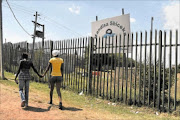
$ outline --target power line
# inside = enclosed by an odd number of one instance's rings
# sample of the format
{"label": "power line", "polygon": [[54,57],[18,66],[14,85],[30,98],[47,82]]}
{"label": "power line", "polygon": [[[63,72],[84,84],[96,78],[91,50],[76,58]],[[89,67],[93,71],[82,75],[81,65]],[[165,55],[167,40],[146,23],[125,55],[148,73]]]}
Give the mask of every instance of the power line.
{"label": "power line", "polygon": [[35,10],[34,10],[28,7],[28,8],[14,3],[14,2],[10,4],[12,5],[10,6],[14,5],[12,6],[18,7],[30,13],[32,13],[33,11],[33,13],[37,11]]}
{"label": "power line", "polygon": [[[12,9],[13,7],[13,10],[16,10],[21,12],[25,14],[31,15],[33,14],[22,9],[11,6]],[[9,8],[9,7],[5,5],[1,5],[4,7]]]}
{"label": "power line", "polygon": [[22,29],[30,36],[32,36],[32,35],[28,33],[20,23],[16,17],[12,9],[7,0],[6,1],[15,19]]}
{"label": "power line", "polygon": [[52,19],[42,14],[41,15],[50,20],[54,22],[52,23],[56,23],[54,24],[59,25],[64,28],[68,30],[77,34],[81,36],[84,36],[72,30],[66,26],[63,25]]}
{"label": "power line", "polygon": [[[13,9],[21,12],[25,14],[32,15],[32,14],[27,11],[24,9],[24,10],[17,7],[18,6],[12,6],[11,4],[11,8],[13,8]],[[44,19],[44,20],[39,17],[42,21],[48,22],[52,24],[52,23],[55,24],[54,22],[50,20],[45,17],[43,17],[47,19]],[[62,27],[56,24],[56,27],[62,30]],[[9,7],[5,5],[1,5],[4,7],[9,8]],[[14,4],[14,3],[13,2],[13,4]],[[67,33],[67,35],[68,35],[68,34]],[[46,37],[47,39],[47,36]]]}
{"label": "power line", "polygon": [[63,28],[70,31],[71,33],[75,33],[77,35],[83,36],[82,35],[66,27],[61,25],[57,22],[53,20],[49,19],[46,18],[45,20],[41,19],[42,21],[46,21],[56,25],[57,28],[62,29]]}
{"label": "power line", "polygon": [[[81,36],[84,36],[79,33],[73,30],[66,26],[59,23],[51,18],[48,17],[41,13],[39,13],[43,16],[45,17],[43,18],[49,19],[47,20],[52,21],[50,22],[59,26],[61,26],[61,28],[63,28],[67,30],[71,31],[71,32]],[[27,8],[23,6],[13,3],[14,5],[13,6],[17,7],[21,7],[16,9],[18,9],[22,8],[21,11],[22,9],[25,13],[25,11],[29,13],[30,12],[29,8],[27,11]],[[36,10],[30,9],[34,12]]]}

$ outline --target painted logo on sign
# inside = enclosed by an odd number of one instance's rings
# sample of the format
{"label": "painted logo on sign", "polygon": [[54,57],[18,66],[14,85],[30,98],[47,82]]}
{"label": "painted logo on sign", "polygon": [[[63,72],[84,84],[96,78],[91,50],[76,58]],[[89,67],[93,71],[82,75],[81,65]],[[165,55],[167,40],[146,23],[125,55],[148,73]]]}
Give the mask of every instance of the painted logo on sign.
{"label": "painted logo on sign", "polygon": [[102,37],[106,38],[108,37],[112,37],[116,34],[114,32],[113,34],[111,29],[107,29],[106,32],[106,34]]}

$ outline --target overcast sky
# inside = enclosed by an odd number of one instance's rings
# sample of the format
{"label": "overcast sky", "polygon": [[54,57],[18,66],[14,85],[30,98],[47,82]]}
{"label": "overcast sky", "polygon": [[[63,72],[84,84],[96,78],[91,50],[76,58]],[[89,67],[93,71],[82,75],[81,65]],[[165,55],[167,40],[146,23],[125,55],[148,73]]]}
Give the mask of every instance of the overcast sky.
{"label": "overcast sky", "polygon": [[[38,22],[45,25],[45,34],[46,40],[59,40],[68,39],[76,37],[86,36],[91,35],[91,22],[95,20],[97,15],[99,20],[111,17],[118,16],[122,14],[122,8],[124,8],[126,14],[130,13],[131,21],[131,31],[134,32],[145,31],[145,30],[149,31],[151,27],[151,17],[154,17],[154,29],[162,30],[166,30],[173,29],[171,30],[180,29],[180,18],[179,14],[180,8],[180,4],[179,0],[163,0],[157,1],[153,0],[143,1],[141,0],[137,1],[127,0],[129,1],[115,0],[111,0],[113,1],[108,0],[86,1],[88,0],[82,1],[68,0],[36,0],[38,1],[32,0],[27,1],[23,0],[8,0],[10,5],[12,8],[16,17],[28,33],[33,34],[34,26],[31,21],[35,19],[34,15],[36,11],[41,15],[38,18]],[[32,37],[25,33],[15,20],[7,4],[6,0],[3,0],[2,6],[3,12],[3,34],[4,32],[3,39],[7,38],[7,42],[16,42],[25,41],[32,42]],[[41,39],[35,39],[38,41]]]}

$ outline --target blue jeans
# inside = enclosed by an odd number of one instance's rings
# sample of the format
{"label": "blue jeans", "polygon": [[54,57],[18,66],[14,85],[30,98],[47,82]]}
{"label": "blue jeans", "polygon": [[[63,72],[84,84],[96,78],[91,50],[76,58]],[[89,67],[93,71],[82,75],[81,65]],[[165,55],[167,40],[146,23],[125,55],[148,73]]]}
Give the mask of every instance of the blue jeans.
{"label": "blue jeans", "polygon": [[[19,93],[21,98],[21,102],[23,101],[27,101],[25,103],[28,107],[28,103],[29,89],[29,84],[30,80],[19,80]],[[25,94],[24,96],[23,90],[25,87]]]}

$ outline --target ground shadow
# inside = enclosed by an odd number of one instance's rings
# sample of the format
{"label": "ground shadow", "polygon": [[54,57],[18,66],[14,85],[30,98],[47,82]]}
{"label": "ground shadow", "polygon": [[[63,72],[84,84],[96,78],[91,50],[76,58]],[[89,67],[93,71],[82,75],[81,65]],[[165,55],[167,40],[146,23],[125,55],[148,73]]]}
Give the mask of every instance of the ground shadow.
{"label": "ground shadow", "polygon": [[82,111],[83,109],[72,107],[64,107],[64,105],[62,110],[75,111]]}
{"label": "ground shadow", "polygon": [[[63,105],[62,110],[73,111],[81,111],[84,110],[79,108],[73,107],[67,107],[64,106]],[[59,108],[59,105],[53,105],[53,107]]]}
{"label": "ground shadow", "polygon": [[27,111],[40,112],[46,112],[50,110],[51,108],[51,106],[50,106],[46,109],[35,107],[29,106],[26,108],[22,108]]}

